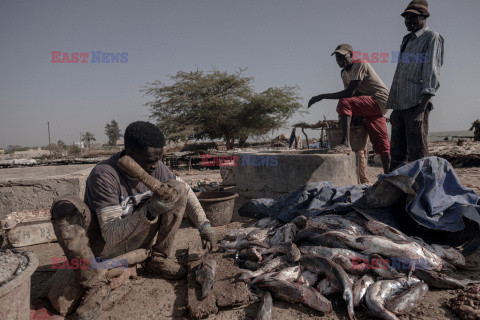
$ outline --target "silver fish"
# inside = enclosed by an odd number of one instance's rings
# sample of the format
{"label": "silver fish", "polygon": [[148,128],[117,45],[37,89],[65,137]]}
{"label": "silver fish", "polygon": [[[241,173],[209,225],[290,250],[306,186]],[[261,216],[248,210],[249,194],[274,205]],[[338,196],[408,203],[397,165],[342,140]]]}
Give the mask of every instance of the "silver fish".
{"label": "silver fish", "polygon": [[370,261],[375,262],[377,263],[374,266],[371,262],[373,272],[378,276],[384,279],[394,279],[401,278],[405,277],[405,275],[399,272],[390,265],[387,260],[376,254],[372,254],[371,256],[372,260]]}
{"label": "silver fish", "polygon": [[390,226],[379,221],[373,220],[371,220],[366,223],[366,226],[367,230],[371,232],[372,234],[386,237],[394,241],[410,241],[409,237],[400,231]]}
{"label": "silver fish", "polygon": [[273,301],[270,292],[267,291],[263,294],[261,302],[254,320],[267,320],[271,319],[273,307]]}
{"label": "silver fish", "polygon": [[282,242],[289,243],[293,242],[293,241],[297,232],[298,231],[296,225],[293,223],[291,222],[285,225],[286,226],[284,234],[284,241]]}
{"label": "silver fish", "polygon": [[259,283],[274,279],[277,280],[282,280],[291,282],[295,282],[300,276],[301,274],[301,270],[300,266],[296,266],[288,267],[276,272],[273,272],[265,273],[253,279],[250,285],[254,285],[255,283]]}
{"label": "silver fish", "polygon": [[353,299],[354,307],[358,307],[363,299],[367,290],[369,286],[375,282],[375,281],[372,277],[368,275],[365,275],[355,282],[352,288],[353,295]]}
{"label": "silver fish", "polygon": [[332,311],[332,307],[331,302],[314,289],[308,286],[281,280],[273,280],[262,283],[260,286],[269,289],[275,297],[281,300],[292,303],[296,303],[300,302],[305,305],[311,308],[324,313],[328,313]]}
{"label": "silver fish", "polygon": [[260,247],[267,248],[270,246],[266,243],[261,241],[249,241],[245,239],[237,241],[229,241],[223,240],[220,245],[219,248],[220,251],[226,251],[241,250],[246,248],[255,247]]}
{"label": "silver fish", "polygon": [[204,261],[199,267],[196,272],[196,281],[201,285],[202,289],[200,300],[204,300],[208,296],[212,290],[215,282],[215,274],[217,266],[216,260],[210,260]]}
{"label": "silver fish", "polygon": [[349,249],[336,248],[332,248],[321,246],[301,246],[299,248],[301,253],[308,254],[312,254],[324,257],[325,258],[331,259],[335,256],[341,255],[351,259],[352,258],[369,259],[369,256],[360,253]]}
{"label": "silver fish", "polygon": [[341,232],[333,232],[319,233],[313,228],[306,228],[299,231],[296,236],[294,242],[298,244],[304,242],[308,242],[314,245],[327,247],[334,248],[341,248],[348,249],[347,245],[344,243],[343,239],[338,237],[338,234],[344,234]]}
{"label": "silver fish", "polygon": [[368,309],[377,317],[381,319],[392,320],[398,320],[395,314],[388,310],[385,306],[385,301],[390,297],[403,291],[416,283],[420,282],[420,280],[413,278],[401,278],[403,279],[391,280],[386,280],[378,281],[373,284],[369,286],[365,295],[365,299]]}
{"label": "silver fish", "polygon": [[299,278],[297,280],[298,283],[305,284],[309,286],[314,287],[316,283],[317,283],[319,278],[318,274],[312,272],[308,270],[304,270],[301,274]]}
{"label": "silver fish", "polygon": [[263,258],[262,259],[262,254],[260,249],[255,247],[251,247],[251,248],[244,249],[239,251],[238,254],[238,258],[242,260],[249,260],[255,262],[261,262]]}
{"label": "silver fish", "polygon": [[256,229],[247,234],[246,239],[246,240],[251,241],[265,241],[268,235],[268,229]]}
{"label": "silver fish", "polygon": [[366,230],[357,224],[349,220],[337,215],[327,215],[325,216],[319,216],[311,218],[307,221],[307,227],[315,228],[326,232],[334,230],[341,230],[345,233],[355,235],[365,235],[369,234]]}
{"label": "silver fish", "polygon": [[413,275],[421,280],[425,281],[429,286],[433,288],[444,289],[460,289],[464,288],[469,285],[472,284],[480,283],[480,281],[476,281],[469,279],[465,279],[459,280],[443,274],[431,270],[415,269]]}
{"label": "silver fish", "polygon": [[275,220],[272,218],[268,217],[258,220],[257,222],[250,226],[251,227],[258,228],[262,229],[267,227]]}
{"label": "silver fish", "polygon": [[321,257],[310,255],[303,255],[301,259],[301,263],[304,267],[313,272],[320,274],[325,274],[330,281],[331,281],[333,285],[339,288],[343,298],[347,304],[347,309],[350,319],[356,319],[354,312],[353,302],[352,285],[350,279],[346,273],[339,265],[328,259]]}
{"label": "silver fish", "polygon": [[274,259],[265,264],[263,267],[255,271],[251,271],[247,270],[243,271],[241,276],[240,277],[241,280],[244,280],[257,277],[261,275],[262,274],[270,272],[281,267],[285,265],[287,261],[286,257],[282,256]]}
{"label": "silver fish", "polygon": [[284,225],[276,230],[275,233],[270,240],[271,245],[273,246],[277,245],[281,243],[286,243],[293,242],[294,239],[297,232],[297,228],[295,224],[290,222]]}
{"label": "silver fish", "polygon": [[275,246],[283,242],[284,242],[284,238],[285,228],[281,227],[282,228],[277,229],[273,235],[270,239],[270,242],[271,246]]}
{"label": "silver fish", "polygon": [[316,288],[319,293],[325,296],[328,296],[332,294],[338,293],[340,290],[340,289],[333,285],[328,278],[323,278],[325,279],[320,280],[317,285]]}
{"label": "silver fish", "polygon": [[329,232],[339,239],[343,239],[347,245],[357,250],[362,250],[362,253],[367,254],[371,254],[376,253],[386,257],[401,257],[412,260],[417,260],[426,261],[429,269],[437,270],[441,270],[442,266],[442,259],[435,254],[415,242],[407,241],[399,241],[395,242],[387,238],[380,236],[362,236],[356,237],[332,231],[334,232]]}
{"label": "silver fish", "polygon": [[262,254],[265,255],[273,253],[284,253],[291,262],[295,262],[299,260],[301,256],[301,253],[297,246],[292,242],[288,242],[290,243],[281,243],[263,251]]}
{"label": "silver fish", "polygon": [[431,246],[436,254],[448,262],[456,266],[462,267],[466,265],[466,261],[465,258],[460,251],[452,247],[445,245],[432,244]]}
{"label": "silver fish", "polygon": [[427,293],[429,288],[427,284],[423,283],[417,283],[410,288],[401,293],[390,298],[385,302],[385,307],[390,311],[397,315],[404,314],[409,312],[420,304],[423,298]]}
{"label": "silver fish", "polygon": [[[334,284],[327,278],[325,278],[318,282],[316,289],[323,295],[326,296],[336,293],[340,292],[340,288],[335,284]],[[358,280],[358,277],[353,275],[348,275],[349,281],[353,288],[354,283]]]}
{"label": "silver fish", "polygon": [[283,280],[287,281],[294,282],[300,277],[301,273],[301,269],[299,265],[296,266],[288,267],[281,270],[277,272],[273,275],[273,278],[277,280]]}

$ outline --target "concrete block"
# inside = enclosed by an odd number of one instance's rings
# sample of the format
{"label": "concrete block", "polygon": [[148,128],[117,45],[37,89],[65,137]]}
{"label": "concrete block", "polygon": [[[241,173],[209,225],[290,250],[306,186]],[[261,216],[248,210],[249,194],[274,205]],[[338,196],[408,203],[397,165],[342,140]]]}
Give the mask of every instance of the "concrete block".
{"label": "concrete block", "polygon": [[53,201],[58,196],[71,193],[76,194],[82,197],[85,189],[85,183],[89,173],[94,165],[83,166],[75,165],[73,166],[62,166],[2,169],[0,171],[0,219],[15,211],[23,211],[50,208]]}
{"label": "concrete block", "polygon": [[329,154],[322,150],[305,150],[301,151],[290,151],[255,153],[244,153],[240,154],[239,166],[235,166],[235,175],[237,191],[243,196],[253,198],[266,197],[270,197],[274,198],[296,190],[298,186],[313,182],[330,181],[336,186],[349,185],[354,185],[359,183],[358,174],[358,168],[355,153],[348,154]]}

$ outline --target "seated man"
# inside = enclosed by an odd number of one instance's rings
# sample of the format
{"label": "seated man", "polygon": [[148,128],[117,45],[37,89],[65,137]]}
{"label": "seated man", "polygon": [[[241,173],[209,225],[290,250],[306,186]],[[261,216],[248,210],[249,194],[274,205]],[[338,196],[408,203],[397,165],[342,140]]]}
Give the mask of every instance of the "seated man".
{"label": "seated man", "polygon": [[308,107],[324,99],[339,99],[337,110],[342,128],[342,141],[340,145],[335,147],[338,151],[351,152],[350,141],[350,122],[352,116],[364,116],[365,123],[374,152],[380,155],[383,166],[384,173],[389,173],[390,157],[390,146],[388,138],[385,115],[386,114],[385,105],[389,94],[385,85],[368,62],[352,61],[353,48],[348,44],[340,44],[332,54],[335,55],[339,67],[342,68],[341,75],[345,90],[336,93],[322,94],[312,97],[308,103]]}
{"label": "seated man", "polygon": [[[150,272],[168,279],[179,279],[186,276],[186,270],[172,256],[173,242],[185,212],[199,229],[204,248],[208,245],[211,251],[215,243],[215,234],[198,200],[190,187],[173,174],[161,161],[166,138],[158,127],[150,123],[139,121],[130,124],[125,131],[125,150],[116,154],[94,167],[87,180],[85,194],[83,202],[78,196],[70,195],[62,196],[55,200],[51,208],[52,222],[59,243],[68,259],[84,259],[91,261],[95,258],[109,259],[140,248],[152,249],[146,267]],[[78,319],[96,319],[100,314],[103,302],[110,293],[110,288],[101,270],[88,265],[85,269],[74,269],[77,283],[85,290],[84,297],[74,316]],[[140,181],[128,175],[116,164],[123,155],[128,155],[149,174],[163,183],[163,195],[154,194]]]}

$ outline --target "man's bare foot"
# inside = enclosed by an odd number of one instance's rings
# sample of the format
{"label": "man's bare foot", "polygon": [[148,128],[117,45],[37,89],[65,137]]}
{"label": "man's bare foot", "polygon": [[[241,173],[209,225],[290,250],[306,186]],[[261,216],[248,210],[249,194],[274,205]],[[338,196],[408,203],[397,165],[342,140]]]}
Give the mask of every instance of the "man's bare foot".
{"label": "man's bare foot", "polygon": [[341,153],[350,154],[352,151],[352,149],[350,145],[340,144],[331,149],[329,153]]}

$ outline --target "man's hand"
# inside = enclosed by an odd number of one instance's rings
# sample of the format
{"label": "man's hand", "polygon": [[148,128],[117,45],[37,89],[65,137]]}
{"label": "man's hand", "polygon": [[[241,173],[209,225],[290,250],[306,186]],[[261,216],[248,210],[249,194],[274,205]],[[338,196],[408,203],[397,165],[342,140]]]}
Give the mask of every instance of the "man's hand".
{"label": "man's hand", "polygon": [[164,183],[163,188],[163,192],[161,193],[154,191],[152,197],[149,201],[148,206],[147,217],[149,220],[153,220],[156,217],[166,212],[171,209],[175,202],[179,199],[180,195],[184,192],[181,186],[181,182],[175,180],[171,180]]}
{"label": "man's hand", "polygon": [[428,106],[430,100],[432,96],[430,95],[424,95],[420,103],[416,108],[418,108],[417,113],[413,121],[413,124],[414,128],[419,129],[422,125],[424,121],[425,113]]}
{"label": "man's hand", "polygon": [[322,95],[318,95],[313,97],[309,100],[308,104],[308,108],[309,108],[314,104],[321,101],[322,99],[323,101],[323,97]]}
{"label": "man's hand", "polygon": [[203,249],[208,249],[208,251],[212,251],[214,248],[216,239],[215,238],[215,232],[213,228],[211,226],[209,222],[206,222],[203,224],[198,228],[200,233],[202,244]]}

